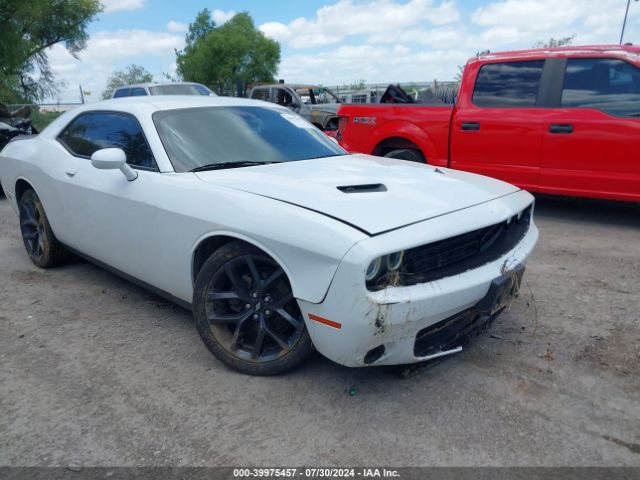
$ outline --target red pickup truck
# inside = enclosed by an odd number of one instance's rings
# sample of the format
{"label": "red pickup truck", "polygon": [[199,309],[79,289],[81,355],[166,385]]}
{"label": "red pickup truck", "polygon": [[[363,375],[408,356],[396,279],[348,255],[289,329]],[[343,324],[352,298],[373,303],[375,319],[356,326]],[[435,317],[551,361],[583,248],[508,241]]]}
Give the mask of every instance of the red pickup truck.
{"label": "red pickup truck", "polygon": [[397,103],[341,106],[337,139],[347,151],[421,161],[434,165],[469,171],[501,179],[533,192],[640,202],[640,47],[616,45],[543,49],[480,55],[466,63],[455,105]]}

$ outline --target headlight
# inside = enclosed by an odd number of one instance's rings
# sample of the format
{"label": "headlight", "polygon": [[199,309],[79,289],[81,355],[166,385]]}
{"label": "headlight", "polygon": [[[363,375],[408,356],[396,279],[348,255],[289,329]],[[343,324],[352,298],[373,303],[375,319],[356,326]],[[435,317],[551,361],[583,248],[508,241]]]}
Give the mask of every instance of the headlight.
{"label": "headlight", "polygon": [[365,276],[366,283],[370,286],[374,285],[386,275],[390,273],[399,271],[402,267],[404,259],[404,251],[394,252],[394,253],[382,256],[375,259],[370,263],[366,271]]}
{"label": "headlight", "polygon": [[395,271],[399,270],[402,264],[404,257],[404,251],[400,251],[386,256],[386,266],[389,271]]}
{"label": "headlight", "polygon": [[366,282],[372,282],[378,277],[381,272],[382,268],[382,257],[379,257],[370,263],[365,275]]}

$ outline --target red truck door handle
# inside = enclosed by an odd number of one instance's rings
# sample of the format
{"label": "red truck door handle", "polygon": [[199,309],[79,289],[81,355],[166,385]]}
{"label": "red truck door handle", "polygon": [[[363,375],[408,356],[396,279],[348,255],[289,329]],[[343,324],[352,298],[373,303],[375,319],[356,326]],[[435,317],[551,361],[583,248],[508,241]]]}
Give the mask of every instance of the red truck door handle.
{"label": "red truck door handle", "polygon": [[480,130],[480,123],[478,122],[463,122],[461,125],[461,129],[467,131],[475,131]]}
{"label": "red truck door handle", "polygon": [[549,132],[551,133],[558,134],[569,134],[573,133],[574,126],[570,124],[551,124],[549,128]]}

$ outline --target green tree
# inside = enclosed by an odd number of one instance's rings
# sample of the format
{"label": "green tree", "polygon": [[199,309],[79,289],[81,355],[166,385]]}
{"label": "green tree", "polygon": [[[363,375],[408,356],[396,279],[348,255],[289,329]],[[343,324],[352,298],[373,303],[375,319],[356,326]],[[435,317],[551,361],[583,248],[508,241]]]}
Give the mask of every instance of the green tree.
{"label": "green tree", "polygon": [[47,50],[54,45],[61,44],[75,57],[85,47],[87,38],[87,26],[102,8],[99,0],[0,0],[0,95],[4,98],[34,101],[57,91],[57,85],[48,61]]}
{"label": "green tree", "polygon": [[531,48],[552,48],[557,47],[568,46],[572,45],[574,38],[575,40],[576,33],[566,37],[562,37],[558,39],[552,37],[548,41],[544,42],[545,41],[539,41],[534,44]]}
{"label": "green tree", "polygon": [[105,89],[101,95],[103,99],[111,98],[114,90],[121,86],[132,84],[152,82],[153,78],[151,74],[143,67],[132,63],[123,70],[117,70],[112,73],[109,78]]}
{"label": "green tree", "polygon": [[348,89],[356,91],[366,90],[366,81],[365,79],[361,79],[350,85],[349,84]]}
{"label": "green tree", "polygon": [[[458,71],[455,76],[454,80],[456,81],[454,82],[460,83],[461,82],[465,66],[466,65],[458,65],[457,67]],[[481,51],[477,51],[474,56],[476,58],[482,55],[490,54],[490,50],[483,50]]]}
{"label": "green tree", "polygon": [[256,28],[250,15],[245,12],[239,13],[219,28],[211,19],[210,12],[205,9],[197,15],[195,22],[191,24],[186,35],[186,45],[183,51],[176,52],[177,73],[185,80],[203,83],[219,93],[233,93],[239,85],[243,91],[248,84],[258,82],[273,82],[280,59],[280,44],[267,38]]}

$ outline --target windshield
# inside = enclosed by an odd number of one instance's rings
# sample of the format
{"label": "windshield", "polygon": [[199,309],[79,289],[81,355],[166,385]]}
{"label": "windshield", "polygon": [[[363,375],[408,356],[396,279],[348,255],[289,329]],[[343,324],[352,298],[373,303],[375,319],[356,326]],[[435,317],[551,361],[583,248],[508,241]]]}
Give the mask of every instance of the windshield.
{"label": "windshield", "polygon": [[279,162],[294,161],[347,154],[341,147],[304,119],[285,109],[248,106],[234,107],[205,107],[160,111],[153,114],[153,119],[162,142],[176,172],[186,172],[197,168],[215,164],[245,162]]}
{"label": "windshield", "polygon": [[205,86],[197,84],[167,84],[165,85],[161,85],[149,87],[151,95],[215,95]]}

